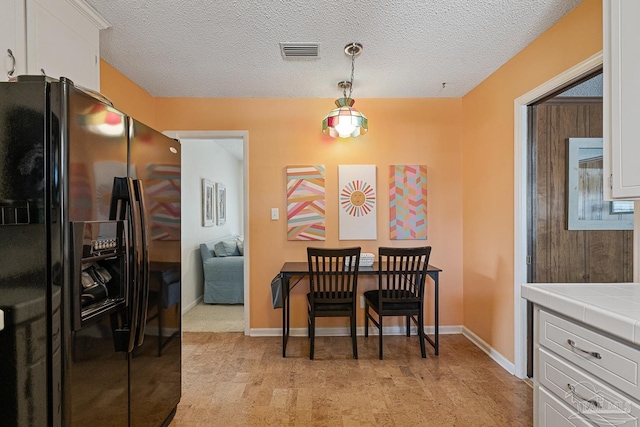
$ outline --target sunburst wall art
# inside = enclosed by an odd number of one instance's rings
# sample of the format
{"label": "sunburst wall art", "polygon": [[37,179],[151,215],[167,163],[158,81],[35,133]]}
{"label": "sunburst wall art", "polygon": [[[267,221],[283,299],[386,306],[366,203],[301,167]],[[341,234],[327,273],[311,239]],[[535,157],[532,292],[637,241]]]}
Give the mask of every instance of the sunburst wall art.
{"label": "sunburst wall art", "polygon": [[325,165],[310,165],[308,166],[290,166],[286,167],[287,183],[287,240],[303,240],[312,241],[325,240]]}
{"label": "sunburst wall art", "polygon": [[418,240],[427,238],[427,165],[390,165],[389,172],[390,240]]}
{"label": "sunburst wall art", "polygon": [[376,178],[376,165],[339,165],[339,240],[377,240],[377,222],[376,209],[377,201]]}

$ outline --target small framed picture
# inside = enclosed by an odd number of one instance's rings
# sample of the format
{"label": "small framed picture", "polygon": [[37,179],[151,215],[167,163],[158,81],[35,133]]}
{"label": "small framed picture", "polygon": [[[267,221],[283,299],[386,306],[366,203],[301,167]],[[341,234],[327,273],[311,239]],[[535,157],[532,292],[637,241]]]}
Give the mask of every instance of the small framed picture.
{"label": "small framed picture", "polygon": [[215,186],[214,182],[207,179],[202,179],[202,226],[207,227],[213,226],[215,223],[215,208],[214,204],[215,196]]}
{"label": "small framed picture", "polygon": [[216,183],[216,193],[217,197],[216,202],[216,221],[217,225],[223,225],[226,221],[226,188],[224,184],[220,183]]}

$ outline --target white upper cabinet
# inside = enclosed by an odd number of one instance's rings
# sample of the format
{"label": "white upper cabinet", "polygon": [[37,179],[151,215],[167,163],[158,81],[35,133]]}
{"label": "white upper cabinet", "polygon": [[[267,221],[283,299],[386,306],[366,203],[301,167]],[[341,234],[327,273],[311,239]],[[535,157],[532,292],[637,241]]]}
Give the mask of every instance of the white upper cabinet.
{"label": "white upper cabinet", "polygon": [[26,73],[26,58],[25,39],[26,35],[24,25],[25,20],[24,15],[25,11],[24,0],[0,0],[0,81],[6,81],[12,76]]}
{"label": "white upper cabinet", "polygon": [[99,90],[100,83],[99,64],[99,31],[110,25],[82,0],[0,0],[0,39],[5,69],[0,79],[6,81],[13,62],[6,50],[11,48],[14,54],[16,66],[15,75],[25,74],[38,75],[45,74],[53,78],[67,77],[76,84],[94,90]]}
{"label": "white upper cabinet", "polygon": [[618,0],[603,0],[603,43],[604,65],[603,71],[604,139],[603,148],[604,162],[603,166],[604,178],[605,199],[640,199],[640,55],[638,51],[640,44],[640,26],[637,21],[640,16],[640,1]]}

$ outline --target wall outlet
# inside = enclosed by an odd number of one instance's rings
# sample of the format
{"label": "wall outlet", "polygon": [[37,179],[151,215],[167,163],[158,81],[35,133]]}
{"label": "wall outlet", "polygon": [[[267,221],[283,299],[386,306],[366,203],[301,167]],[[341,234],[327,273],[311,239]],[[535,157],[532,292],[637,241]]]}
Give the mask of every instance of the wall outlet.
{"label": "wall outlet", "polygon": [[365,308],[365,301],[364,296],[360,296],[360,308]]}

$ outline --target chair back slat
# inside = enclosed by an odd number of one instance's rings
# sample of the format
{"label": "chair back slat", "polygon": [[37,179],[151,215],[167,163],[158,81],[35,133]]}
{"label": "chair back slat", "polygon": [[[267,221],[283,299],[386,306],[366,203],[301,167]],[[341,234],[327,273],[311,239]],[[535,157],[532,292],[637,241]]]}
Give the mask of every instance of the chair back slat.
{"label": "chair back slat", "polygon": [[357,291],[357,281],[360,253],[360,247],[335,249],[315,248],[307,247],[309,271],[310,297],[311,304],[326,302],[336,303],[353,302]]}
{"label": "chair back slat", "polygon": [[379,296],[378,301],[381,309],[384,302],[419,302],[423,300],[424,290],[431,247],[427,247],[405,248],[398,248],[380,247],[378,253],[378,264],[379,268],[378,285]]}

